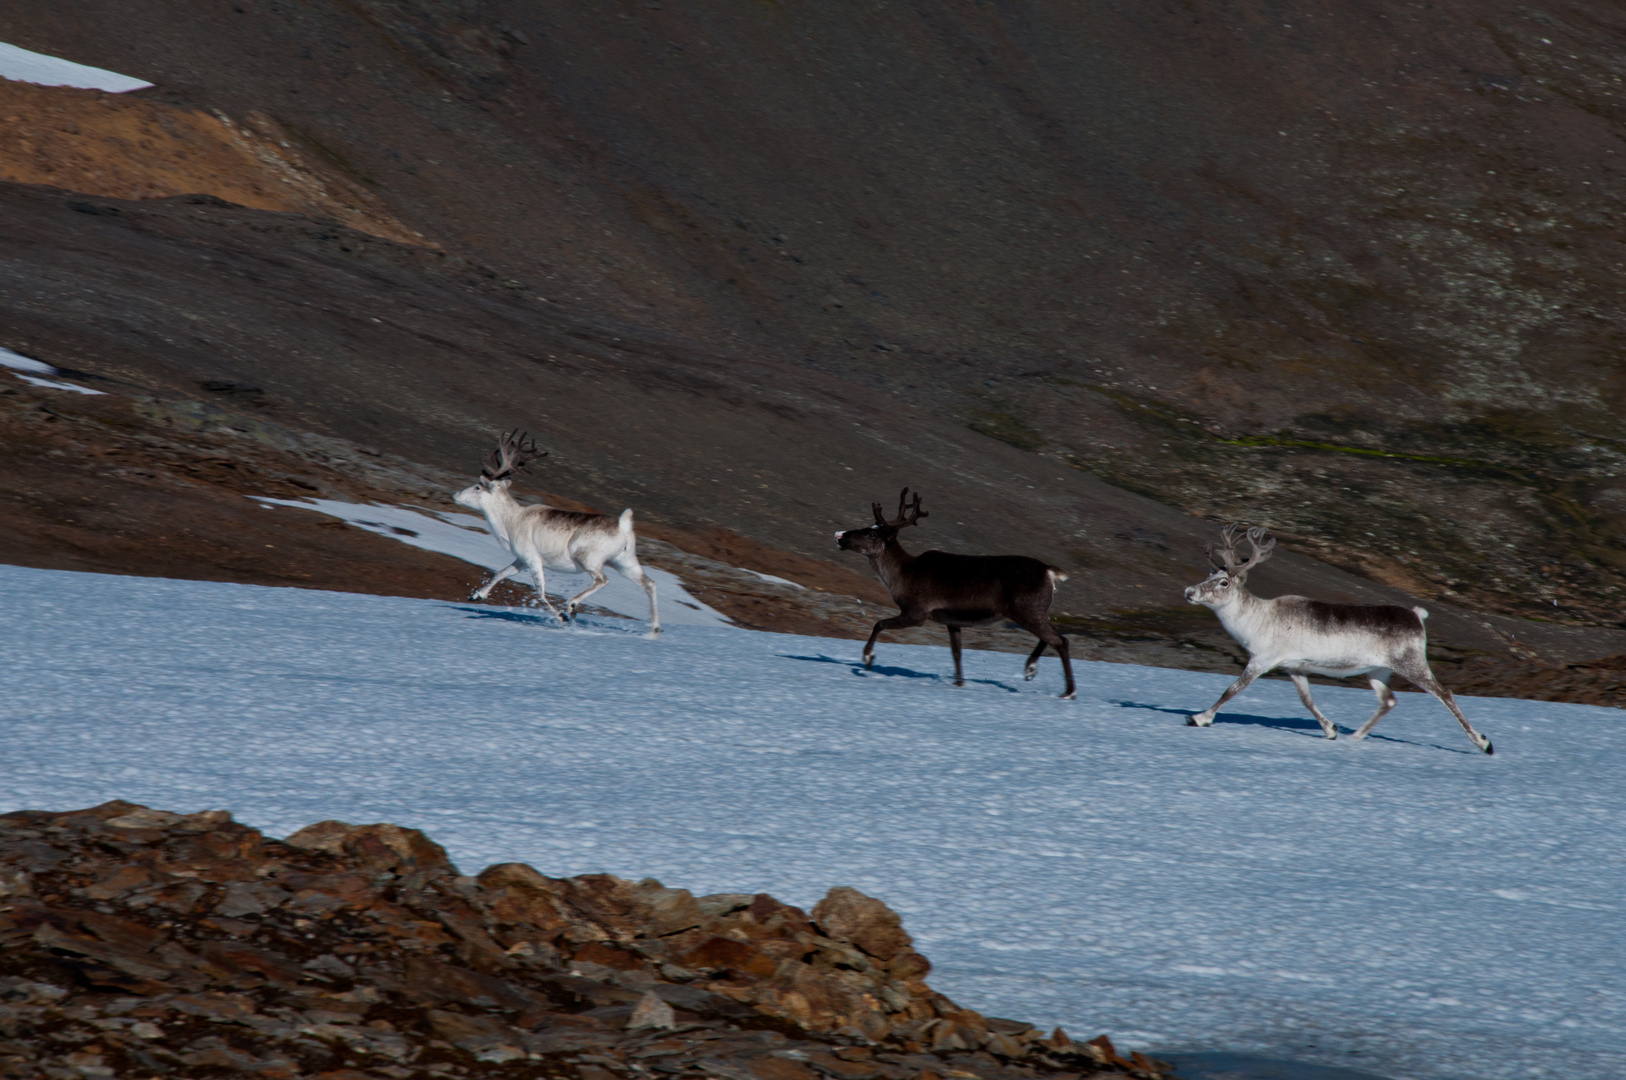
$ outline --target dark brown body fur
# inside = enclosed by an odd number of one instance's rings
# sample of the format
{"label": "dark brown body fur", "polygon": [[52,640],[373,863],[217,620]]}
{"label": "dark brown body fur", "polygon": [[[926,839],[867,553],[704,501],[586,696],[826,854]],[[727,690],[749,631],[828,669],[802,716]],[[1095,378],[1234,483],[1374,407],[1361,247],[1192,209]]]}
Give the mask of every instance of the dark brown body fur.
{"label": "dark brown body fur", "polygon": [[1009,619],[1040,639],[1024,668],[1025,678],[1033,679],[1038,661],[1047,646],[1054,647],[1062,663],[1066,685],[1063,698],[1073,698],[1076,692],[1067,640],[1050,624],[1049,611],[1056,581],[1066,576],[1039,560],[1022,556],[970,556],[932,550],[911,556],[896,540],[897,524],[882,523],[872,527],[837,534],[838,547],[863,553],[900,608],[899,615],[876,622],[862,654],[867,667],[873,662],[876,639],[883,630],[920,626],[929,619],[948,628],[955,669],[955,685],[963,685],[961,629]]}

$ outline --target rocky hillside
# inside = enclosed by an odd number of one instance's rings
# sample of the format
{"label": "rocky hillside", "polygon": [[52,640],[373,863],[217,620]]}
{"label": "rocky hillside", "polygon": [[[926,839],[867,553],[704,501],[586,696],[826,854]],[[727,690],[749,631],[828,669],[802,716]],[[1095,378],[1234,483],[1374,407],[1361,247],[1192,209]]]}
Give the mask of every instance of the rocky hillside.
{"label": "rocky hillside", "polygon": [[1105,1036],[1087,1043],[962,1008],[926,985],[930,965],[883,902],[837,886],[809,913],[764,895],[704,895],[602,875],[553,880],[523,864],[503,864],[463,877],[437,844],[413,829],[321,822],[279,843],[214,811],[185,816],[114,801],[85,811],[0,814],[0,1075],[10,1078],[160,1076],[349,1080],[465,1077],[718,1080],[1075,1080],[1082,1075],[1163,1076],[1168,1067],[1137,1054],[1121,1059]]}
{"label": "rocky hillside", "polygon": [[[0,157],[0,345],[163,402],[198,402],[462,475],[498,427],[530,426],[552,450],[542,488],[599,507],[629,506],[673,535],[742,538],[758,555],[861,581],[864,567],[836,560],[826,536],[906,484],[924,489],[934,515],[915,543],[967,551],[1027,550],[1076,572],[1058,607],[1103,640],[1156,642],[1164,660],[1217,649],[1180,606],[1218,520],[1272,524],[1284,547],[1259,584],[1340,599],[1424,600],[1454,663],[1534,665],[1566,686],[1626,646],[1626,384],[1619,144],[1626,25],[1616,4],[1571,0],[1539,10],[1456,1],[1297,12],[1274,4],[1202,2],[1153,11],[1072,5],[615,3],[577,8],[492,0],[314,0],[304,5],[90,1],[0,11],[0,40],[137,75],[157,85],[121,99],[77,91],[12,91]],[[4,465],[32,491],[50,490],[48,475],[18,455]],[[62,520],[31,509],[19,527],[37,537]],[[130,526],[165,537],[159,516]]]}

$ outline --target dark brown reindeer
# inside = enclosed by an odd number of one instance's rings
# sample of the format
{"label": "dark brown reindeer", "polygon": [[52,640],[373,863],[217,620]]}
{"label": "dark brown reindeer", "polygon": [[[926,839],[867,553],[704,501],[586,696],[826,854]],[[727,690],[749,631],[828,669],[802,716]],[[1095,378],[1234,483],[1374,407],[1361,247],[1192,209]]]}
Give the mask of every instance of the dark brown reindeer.
{"label": "dark brown reindeer", "polygon": [[1038,661],[1047,646],[1053,647],[1060,658],[1065,676],[1064,699],[1074,699],[1076,692],[1067,639],[1054,629],[1048,616],[1055,586],[1068,575],[1036,559],[1022,556],[969,556],[933,550],[911,556],[897,541],[898,531],[930,515],[921,510],[921,496],[916,494],[910,506],[908,487],[901,493],[897,518],[888,521],[880,503],[873,503],[874,526],[835,533],[839,548],[864,555],[901,610],[899,614],[876,623],[863,651],[864,666],[873,666],[876,639],[883,630],[920,626],[929,619],[947,627],[954,661],[956,686],[963,685],[961,628],[984,625],[1007,619],[1036,635],[1040,641],[1025,663],[1024,676],[1029,680],[1035,678]]}

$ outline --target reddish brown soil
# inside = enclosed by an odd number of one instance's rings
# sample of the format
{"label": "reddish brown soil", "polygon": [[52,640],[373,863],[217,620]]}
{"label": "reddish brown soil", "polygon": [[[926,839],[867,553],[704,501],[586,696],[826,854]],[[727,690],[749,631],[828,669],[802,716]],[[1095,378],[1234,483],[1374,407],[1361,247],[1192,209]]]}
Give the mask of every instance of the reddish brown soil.
{"label": "reddish brown soil", "polygon": [[362,231],[408,243],[424,243],[424,238],[393,219],[376,195],[330,166],[300,154],[285,130],[263,113],[251,113],[240,121],[137,97],[64,87],[45,87],[0,79],[0,115],[4,115],[6,138],[0,141],[0,180],[51,186],[71,191],[122,199],[147,199],[201,193],[248,207],[333,218]]}
{"label": "reddish brown soil", "polygon": [[448,598],[466,594],[483,577],[478,567],[383,538],[318,514],[266,510],[247,495],[301,499],[333,488],[333,473],[269,446],[256,446],[201,430],[184,430],[139,413],[129,398],[36,393],[8,387],[0,390],[0,451],[9,465],[0,475],[0,496],[7,527],[0,531],[0,561],[56,569],[296,586],[381,594]]}

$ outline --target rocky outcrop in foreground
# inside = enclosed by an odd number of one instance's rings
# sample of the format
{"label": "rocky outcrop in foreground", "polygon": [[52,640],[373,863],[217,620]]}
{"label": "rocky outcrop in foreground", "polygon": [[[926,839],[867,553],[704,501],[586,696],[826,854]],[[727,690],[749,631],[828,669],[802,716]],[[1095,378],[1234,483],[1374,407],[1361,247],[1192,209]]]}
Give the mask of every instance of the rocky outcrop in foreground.
{"label": "rocky outcrop in foreground", "polygon": [[890,908],[852,888],[835,888],[809,913],[760,893],[705,896],[602,874],[555,880],[514,862],[463,877],[439,846],[415,829],[322,822],[276,842],[218,812],[181,815],[113,801],[85,811],[0,814],[0,1076],[57,1080],[170,1077],[350,1080],[464,1077],[679,1078],[730,1080],[1073,1080],[1082,1075],[1160,1076],[1169,1067],[1136,1054],[1121,1058],[1104,1036],[1087,1044],[959,1007],[924,982],[930,968]]}

